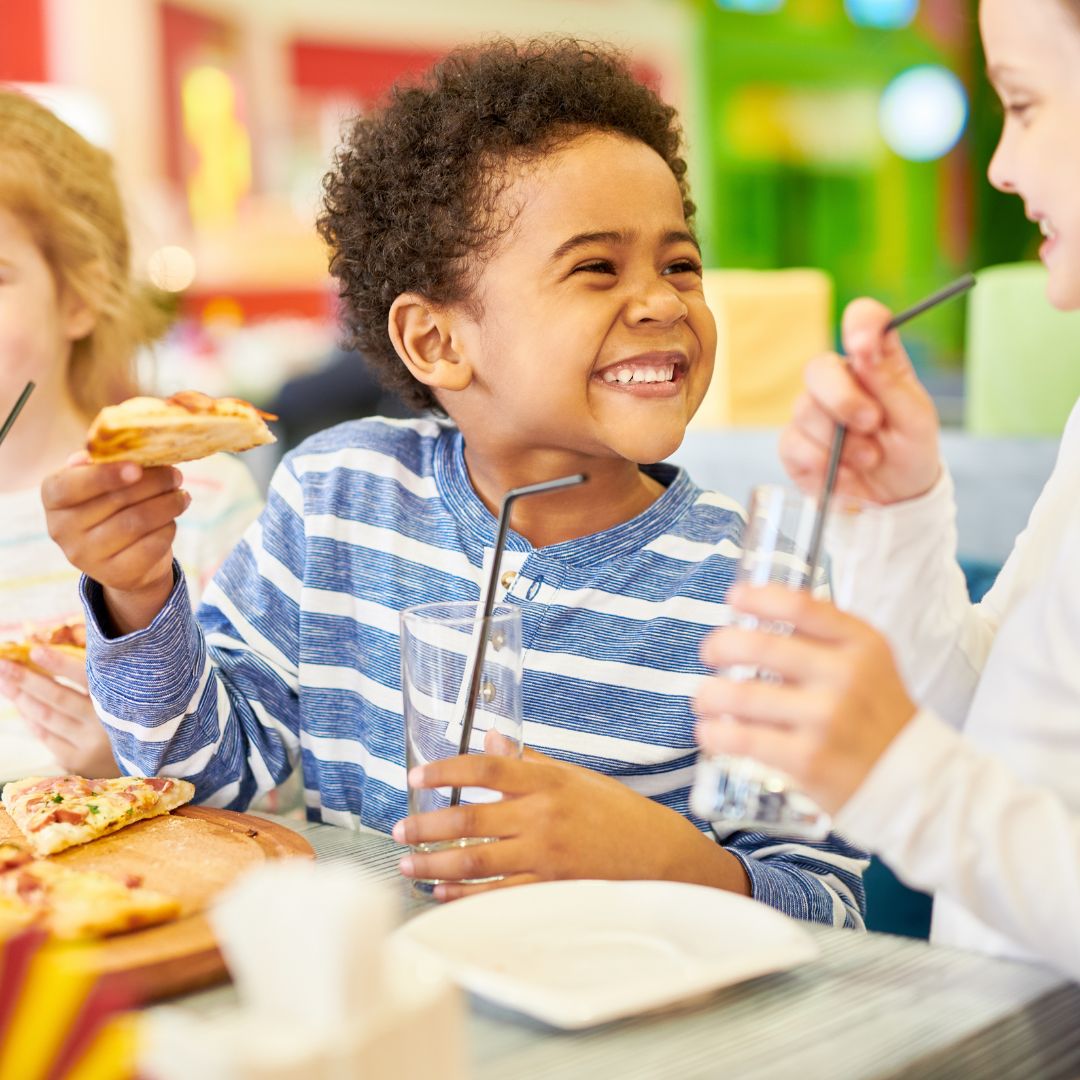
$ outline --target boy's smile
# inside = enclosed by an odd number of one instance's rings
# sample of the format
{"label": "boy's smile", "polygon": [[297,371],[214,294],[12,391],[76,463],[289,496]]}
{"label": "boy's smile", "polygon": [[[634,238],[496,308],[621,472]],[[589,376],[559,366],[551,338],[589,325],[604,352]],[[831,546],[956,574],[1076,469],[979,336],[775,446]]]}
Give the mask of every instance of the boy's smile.
{"label": "boy's smile", "polygon": [[[704,301],[699,250],[686,224],[678,183],[660,156],[644,144],[617,134],[591,132],[531,163],[509,166],[506,187],[495,197],[496,212],[510,217],[491,257],[481,264],[475,288],[476,313],[456,321],[456,348],[472,367],[473,377],[466,389],[439,396],[464,432],[470,453],[520,456],[560,454],[569,469],[576,458],[651,464],[668,456],[681,444],[687,422],[699,406],[711,378],[716,342],[715,323]],[[577,467],[596,472],[586,459]]]}

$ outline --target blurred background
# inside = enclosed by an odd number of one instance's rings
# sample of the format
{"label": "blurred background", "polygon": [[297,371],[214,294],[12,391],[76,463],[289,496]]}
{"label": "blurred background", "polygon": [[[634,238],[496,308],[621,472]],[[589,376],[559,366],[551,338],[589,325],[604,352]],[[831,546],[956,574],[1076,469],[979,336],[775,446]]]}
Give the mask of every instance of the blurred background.
{"label": "blurred background", "polygon": [[[812,330],[795,334],[779,367],[793,369],[822,335],[832,338],[838,311],[853,296],[869,292],[899,307],[968,269],[1032,258],[1038,242],[1017,201],[996,195],[983,180],[1001,116],[981,74],[974,0],[454,0],[416,0],[399,6],[376,0],[0,0],[0,80],[22,82],[116,158],[131,213],[139,270],[172,296],[179,318],[150,371],[162,390],[190,386],[272,403],[285,381],[349,360],[335,354],[334,299],[323,250],[313,228],[321,180],[345,118],[378,102],[394,80],[421,71],[452,46],[498,33],[521,37],[554,32],[604,39],[629,50],[639,75],[681,110],[707,266],[747,272],[812,267],[824,272],[815,285],[785,276],[730,276],[716,307],[729,309],[735,368],[770,364],[768,343],[745,337],[741,312],[780,293]],[[954,303],[913,327],[907,341],[923,374],[938,395],[947,423],[964,420],[965,307]],[[737,369],[701,423],[766,425],[777,422],[790,401],[790,371],[750,391],[764,400],[740,404]],[[356,398],[378,400],[378,389],[367,385]],[[795,295],[813,292],[809,315]]]}

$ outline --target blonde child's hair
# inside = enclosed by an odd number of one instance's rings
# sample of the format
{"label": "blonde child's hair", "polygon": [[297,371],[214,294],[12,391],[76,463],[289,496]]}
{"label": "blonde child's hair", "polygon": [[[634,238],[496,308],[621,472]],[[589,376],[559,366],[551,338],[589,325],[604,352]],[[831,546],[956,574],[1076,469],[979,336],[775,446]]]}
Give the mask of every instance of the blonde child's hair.
{"label": "blonde child's hair", "polygon": [[46,108],[22,92],[0,87],[0,205],[16,216],[30,232],[52,272],[59,295],[71,292],[97,312],[93,331],[72,344],[67,381],[76,405],[89,416],[108,404],[134,392],[133,362],[137,347],[156,338],[168,324],[164,309],[131,278],[128,229],[110,155],[87,141]]}

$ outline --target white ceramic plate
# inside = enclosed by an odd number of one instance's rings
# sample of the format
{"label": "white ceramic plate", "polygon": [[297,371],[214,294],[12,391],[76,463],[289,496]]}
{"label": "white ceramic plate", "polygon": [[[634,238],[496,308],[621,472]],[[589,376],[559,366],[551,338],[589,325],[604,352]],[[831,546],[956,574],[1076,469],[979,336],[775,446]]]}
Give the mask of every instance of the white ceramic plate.
{"label": "white ceramic plate", "polygon": [[660,1008],[755,977],[792,968],[818,956],[818,945],[793,919],[747,898],[701,886],[655,881],[572,881],[534,884],[485,893],[427,911],[401,927],[394,935],[400,945],[437,956],[461,987],[484,998],[560,1028],[577,1029]]}

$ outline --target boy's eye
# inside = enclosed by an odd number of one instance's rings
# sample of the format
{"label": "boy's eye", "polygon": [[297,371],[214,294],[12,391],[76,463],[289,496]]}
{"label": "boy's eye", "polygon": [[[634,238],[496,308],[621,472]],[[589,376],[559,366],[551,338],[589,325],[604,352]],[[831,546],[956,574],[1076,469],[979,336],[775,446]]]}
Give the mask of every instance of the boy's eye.
{"label": "boy's eye", "polygon": [[1007,115],[1019,120],[1023,120],[1029,113],[1033,106],[1032,102],[1013,102],[1005,104],[1005,111]]}
{"label": "boy's eye", "polygon": [[664,273],[668,275],[687,273],[691,273],[699,275],[702,273],[702,266],[698,261],[686,258],[678,260],[666,267]]}
{"label": "boy's eye", "polygon": [[600,273],[615,274],[614,264],[608,260],[594,260],[575,267],[573,272]]}

